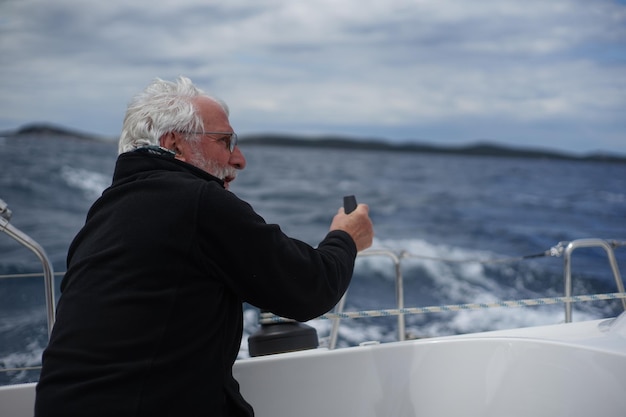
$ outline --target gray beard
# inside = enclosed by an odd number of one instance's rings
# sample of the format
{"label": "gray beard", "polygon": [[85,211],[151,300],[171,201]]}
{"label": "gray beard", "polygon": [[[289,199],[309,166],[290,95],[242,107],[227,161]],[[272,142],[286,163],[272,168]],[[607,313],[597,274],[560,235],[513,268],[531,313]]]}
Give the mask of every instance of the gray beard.
{"label": "gray beard", "polygon": [[227,177],[236,177],[236,171],[233,167],[227,166],[222,166],[214,160],[208,159],[202,156],[198,149],[194,145],[194,153],[192,158],[190,158],[190,163],[195,166],[220,179],[223,180]]}

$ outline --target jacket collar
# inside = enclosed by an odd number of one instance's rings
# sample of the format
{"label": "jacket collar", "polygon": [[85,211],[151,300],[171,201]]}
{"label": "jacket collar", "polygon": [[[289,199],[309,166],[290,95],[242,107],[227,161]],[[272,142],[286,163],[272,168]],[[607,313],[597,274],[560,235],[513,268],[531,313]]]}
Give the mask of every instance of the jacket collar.
{"label": "jacket collar", "polygon": [[223,188],[224,182],[220,179],[193,165],[175,158],[175,154],[167,149],[152,146],[150,147],[143,147],[136,150],[124,153],[119,156],[117,161],[113,178],[113,183],[125,179],[143,172],[155,170],[165,170],[183,172],[187,172],[193,175],[208,181],[217,181]]}

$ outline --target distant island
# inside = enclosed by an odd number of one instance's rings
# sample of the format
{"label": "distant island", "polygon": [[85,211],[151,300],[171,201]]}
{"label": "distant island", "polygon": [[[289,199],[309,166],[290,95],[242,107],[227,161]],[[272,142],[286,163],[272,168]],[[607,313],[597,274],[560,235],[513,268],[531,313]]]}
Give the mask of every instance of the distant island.
{"label": "distant island", "polygon": [[293,135],[260,134],[256,135],[248,135],[242,138],[241,142],[248,145],[306,147],[344,149],[352,149],[378,151],[407,152],[441,154],[452,154],[501,157],[532,158],[591,161],[626,163],[626,156],[598,153],[583,155],[577,155],[553,151],[524,148],[514,148],[486,142],[481,142],[458,146],[445,146],[420,143],[393,143],[381,140],[368,140],[348,139],[344,137],[330,136],[322,136],[314,138],[309,138]]}
{"label": "distant island", "polygon": [[[278,146],[343,149],[440,154],[452,154],[503,157],[554,159],[626,163],[626,156],[615,155],[602,153],[593,153],[585,155],[576,155],[562,152],[524,148],[509,147],[487,142],[481,142],[458,146],[445,146],[420,143],[393,143],[382,140],[351,139],[338,136],[320,136],[314,138],[296,135],[274,134],[258,134],[254,135],[241,135],[241,144],[256,146]],[[0,137],[14,138],[35,136],[40,137],[51,136],[82,140],[106,140],[111,141],[115,138],[99,136],[45,123],[33,123],[22,127],[16,130],[0,132]]]}
{"label": "distant island", "polygon": [[61,137],[69,139],[88,140],[109,140],[113,139],[88,133],[81,132],[67,128],[45,123],[34,123],[32,124],[25,125],[13,131],[6,131],[0,132],[0,136],[12,138],[27,137],[31,137],[35,136],[39,137],[50,136]]}

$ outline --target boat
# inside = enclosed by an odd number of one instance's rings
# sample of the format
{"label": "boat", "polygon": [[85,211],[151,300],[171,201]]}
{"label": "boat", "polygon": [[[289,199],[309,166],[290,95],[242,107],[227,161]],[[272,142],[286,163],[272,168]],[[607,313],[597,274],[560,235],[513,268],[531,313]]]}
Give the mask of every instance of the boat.
{"label": "boat", "polygon": [[[257,339],[258,346],[273,348],[236,362],[233,371],[244,397],[253,406],[257,417],[378,416],[408,417],[419,416],[587,416],[594,415],[622,417],[626,412],[626,293],[614,253],[615,246],[626,246],[624,241],[591,238],[559,243],[550,249],[550,255],[564,257],[564,296],[472,304],[462,304],[408,308],[404,307],[401,260],[411,254],[377,250],[366,250],[358,256],[387,256],[394,261],[397,308],[386,310],[345,312],[343,308],[348,292],[332,312],[319,318],[332,321],[332,331],[326,343],[308,345],[310,333],[301,339],[303,325],[266,313],[261,314],[261,329],[281,328],[279,333],[269,331]],[[408,339],[404,327],[405,315],[493,308],[526,308],[547,304],[564,304],[564,321],[558,324],[418,339]],[[572,295],[571,260],[574,250],[584,247],[599,247],[605,250],[617,287],[615,293]],[[347,320],[377,316],[397,316],[398,340],[391,342],[372,341],[349,347],[336,348],[337,328]],[[12,225],[7,205],[0,199],[0,229],[34,252],[42,263],[49,332],[54,322],[54,273],[42,247]],[[0,417],[33,416],[36,382],[0,386]],[[616,317],[572,322],[572,303],[598,300],[620,300],[625,311]],[[279,339],[288,340],[281,347]]]}

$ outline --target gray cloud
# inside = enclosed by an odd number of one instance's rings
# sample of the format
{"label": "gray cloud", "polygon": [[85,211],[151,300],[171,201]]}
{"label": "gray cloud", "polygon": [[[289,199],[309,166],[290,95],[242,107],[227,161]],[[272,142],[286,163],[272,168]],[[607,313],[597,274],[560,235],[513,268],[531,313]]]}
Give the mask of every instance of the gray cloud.
{"label": "gray cloud", "polygon": [[370,0],[248,1],[211,2],[192,0],[157,2],[151,0],[92,2],[77,0],[17,0],[0,2],[0,91],[3,97],[0,130],[36,120],[49,121],[99,133],[116,135],[128,100],[154,77],[173,78],[184,73],[204,89],[225,99],[231,107],[233,125],[242,132],[275,131],[318,134],[327,133],[386,138],[393,140],[419,139],[440,143],[455,143],[486,139],[506,143],[584,151],[598,148],[625,153],[623,112],[626,105],[626,6],[621,2],[604,0],[496,1],[467,2],[451,0],[390,0],[383,2]]}

